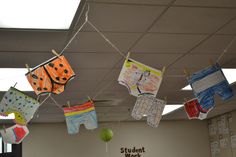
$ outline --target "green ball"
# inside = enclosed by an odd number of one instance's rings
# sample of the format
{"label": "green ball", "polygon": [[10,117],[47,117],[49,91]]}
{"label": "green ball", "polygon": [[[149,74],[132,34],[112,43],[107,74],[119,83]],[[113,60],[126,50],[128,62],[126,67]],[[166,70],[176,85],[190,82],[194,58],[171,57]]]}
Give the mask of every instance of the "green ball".
{"label": "green ball", "polygon": [[100,133],[100,137],[104,142],[108,142],[112,139],[113,135],[113,134],[112,130],[107,128],[103,128]]}

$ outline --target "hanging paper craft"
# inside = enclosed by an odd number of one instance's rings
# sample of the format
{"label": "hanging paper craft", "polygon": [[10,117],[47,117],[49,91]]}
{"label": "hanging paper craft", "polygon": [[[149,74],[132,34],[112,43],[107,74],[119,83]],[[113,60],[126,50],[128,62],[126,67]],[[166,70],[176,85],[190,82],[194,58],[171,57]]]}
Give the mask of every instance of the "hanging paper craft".
{"label": "hanging paper craft", "polygon": [[207,110],[214,107],[214,95],[217,94],[224,100],[227,100],[233,96],[233,91],[223,73],[219,64],[218,63],[214,65],[195,73],[188,77],[188,81],[192,88],[196,97],[204,110]]}
{"label": "hanging paper craft", "polygon": [[11,87],[5,94],[0,104],[0,114],[4,116],[6,116],[11,113],[14,113],[15,115],[15,120],[14,118],[15,123],[19,124],[20,125],[25,125],[32,119],[34,114],[40,105],[38,101],[35,99],[26,95],[22,92],[13,87]]}
{"label": "hanging paper craft", "polygon": [[185,102],[184,107],[187,115],[189,119],[198,119],[202,120],[206,118],[207,118],[207,116],[211,109],[205,110],[202,108],[197,99],[193,99],[187,102]]}
{"label": "hanging paper craft", "polygon": [[17,124],[4,130],[0,130],[0,132],[4,142],[12,144],[18,144],[22,142],[25,137],[29,134],[29,131],[27,127],[25,126],[21,126]]}
{"label": "hanging paper craft", "polygon": [[141,94],[146,93],[156,96],[162,80],[162,73],[161,71],[150,67],[143,64],[132,59],[126,59],[123,66],[120,74],[118,80],[118,82],[122,85],[126,86],[128,89],[130,94],[137,97]]}
{"label": "hanging paper craft", "polygon": [[90,101],[85,103],[84,104],[70,107],[67,107],[63,108],[65,117],[66,117],[66,120],[68,132],[70,134],[75,134],[79,132],[79,128],[81,124],[84,124],[87,130],[92,130],[97,128],[97,118],[95,109],[94,105],[92,101]]}
{"label": "hanging paper craft", "polygon": [[143,94],[138,97],[134,107],[131,114],[134,119],[139,120],[145,115],[147,116],[147,121],[148,125],[152,126],[153,127],[158,127],[160,121],[162,117],[162,115],[166,102],[166,101],[158,99],[151,95],[145,94]]}
{"label": "hanging paper craft", "polygon": [[64,56],[62,55],[63,56],[55,57],[47,61],[36,67],[32,70],[26,74],[26,76],[29,82],[37,95],[45,93],[50,93],[59,94],[63,92],[65,87],[66,83],[75,77],[75,75],[70,65]]}

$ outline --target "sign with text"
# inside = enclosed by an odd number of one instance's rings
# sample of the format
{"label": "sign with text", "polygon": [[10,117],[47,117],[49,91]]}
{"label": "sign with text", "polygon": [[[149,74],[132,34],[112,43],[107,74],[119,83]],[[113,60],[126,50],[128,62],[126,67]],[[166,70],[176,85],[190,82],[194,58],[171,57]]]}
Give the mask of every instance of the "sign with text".
{"label": "sign with text", "polygon": [[146,152],[144,147],[138,148],[135,147],[131,148],[122,147],[121,149],[120,147],[120,153],[124,154],[124,157],[141,157],[143,153],[145,153]]}

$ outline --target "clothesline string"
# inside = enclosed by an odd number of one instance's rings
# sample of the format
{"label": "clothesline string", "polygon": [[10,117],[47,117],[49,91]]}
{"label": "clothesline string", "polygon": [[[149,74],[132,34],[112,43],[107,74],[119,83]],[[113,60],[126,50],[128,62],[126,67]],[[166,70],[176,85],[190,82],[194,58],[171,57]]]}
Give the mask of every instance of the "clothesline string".
{"label": "clothesline string", "polygon": [[226,53],[227,51],[228,53],[228,50],[233,44],[235,42],[236,36],[234,36],[232,40],[228,43],[218,58],[217,60],[218,64],[222,58]]}

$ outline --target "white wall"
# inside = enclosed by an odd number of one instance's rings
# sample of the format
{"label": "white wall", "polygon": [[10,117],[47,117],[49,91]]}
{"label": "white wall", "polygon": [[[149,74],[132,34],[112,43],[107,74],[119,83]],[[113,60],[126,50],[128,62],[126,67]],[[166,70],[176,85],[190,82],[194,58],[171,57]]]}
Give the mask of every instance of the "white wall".
{"label": "white wall", "polygon": [[[154,129],[141,122],[137,122],[131,123],[132,122],[121,123],[120,125],[116,124],[110,126],[114,133],[114,137],[109,144],[109,157],[124,157],[124,155],[120,153],[120,147],[145,147],[146,153],[141,156],[144,157],[210,157],[210,153],[208,137],[208,129],[206,121],[162,121],[160,126],[156,129]],[[64,124],[34,124],[29,126],[30,134],[23,143],[23,157],[100,157],[105,157],[106,155],[104,142],[99,139],[99,130],[106,125],[103,124],[100,125],[99,129],[92,131],[85,130],[83,126],[79,134],[72,136],[67,134],[66,125]]]}

